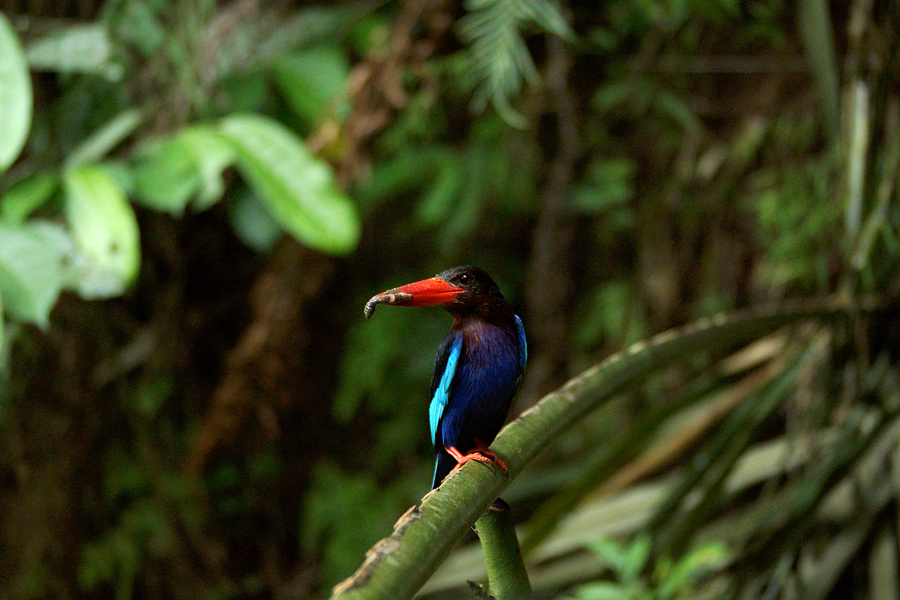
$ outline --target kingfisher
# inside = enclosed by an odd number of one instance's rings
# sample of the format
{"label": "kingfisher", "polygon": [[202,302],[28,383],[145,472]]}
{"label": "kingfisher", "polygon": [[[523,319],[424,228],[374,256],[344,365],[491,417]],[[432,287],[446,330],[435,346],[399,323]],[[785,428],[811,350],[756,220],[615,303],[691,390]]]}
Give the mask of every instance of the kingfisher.
{"label": "kingfisher", "polygon": [[388,290],[371,298],[365,306],[364,315],[370,319],[378,304],[415,307],[438,306],[449,312],[454,319],[452,327],[438,348],[431,383],[429,418],[432,441],[437,454],[432,488],[436,488],[447,475],[471,460],[497,464],[506,472],[506,464],[489,448],[507,417],[527,363],[527,344],[522,322],[505,299],[493,279],[482,269],[467,265],[445,270],[434,277]]}

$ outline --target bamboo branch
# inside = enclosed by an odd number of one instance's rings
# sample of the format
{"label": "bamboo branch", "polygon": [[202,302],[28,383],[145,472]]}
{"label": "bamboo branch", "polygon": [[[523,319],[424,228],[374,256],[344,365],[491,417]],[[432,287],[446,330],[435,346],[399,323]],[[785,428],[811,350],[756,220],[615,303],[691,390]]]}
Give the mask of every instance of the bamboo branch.
{"label": "bamboo branch", "polygon": [[392,534],[374,546],[357,572],[333,589],[332,600],[411,599],[446,557],[459,539],[475,522],[508,484],[539,452],[587,413],[658,368],[675,363],[698,351],[714,352],[767,335],[780,328],[809,318],[822,319],[846,315],[851,309],[832,299],[784,304],[778,308],[767,307],[704,319],[682,328],[662,333],[645,342],[640,342],[594,366],[548,395],[502,430],[491,448],[508,464],[508,479],[499,468],[486,468],[482,463],[468,464],[446,479],[440,487],[428,494],[418,506],[413,507],[398,521]]}
{"label": "bamboo branch", "polygon": [[498,600],[514,600],[530,597],[531,588],[511,516],[509,505],[499,497],[476,523],[476,529],[482,545],[488,574],[488,587],[490,595]]}

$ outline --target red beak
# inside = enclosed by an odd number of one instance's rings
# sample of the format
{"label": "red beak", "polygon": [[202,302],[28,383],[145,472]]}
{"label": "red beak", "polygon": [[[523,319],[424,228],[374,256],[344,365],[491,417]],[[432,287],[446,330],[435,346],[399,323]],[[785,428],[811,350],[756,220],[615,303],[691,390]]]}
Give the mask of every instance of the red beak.
{"label": "red beak", "polygon": [[418,307],[439,305],[453,302],[457,295],[466,290],[450,284],[440,278],[435,277],[412,283],[388,290],[371,298],[367,303],[364,312],[366,318],[370,318],[378,304],[388,304],[400,306]]}

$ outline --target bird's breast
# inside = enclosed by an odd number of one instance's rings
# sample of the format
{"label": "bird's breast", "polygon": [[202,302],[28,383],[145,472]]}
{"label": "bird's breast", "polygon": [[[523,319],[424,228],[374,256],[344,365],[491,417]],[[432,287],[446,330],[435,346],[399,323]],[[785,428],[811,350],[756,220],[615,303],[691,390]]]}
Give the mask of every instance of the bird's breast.
{"label": "bird's breast", "polygon": [[468,381],[461,382],[467,389],[468,395],[479,396],[483,399],[496,395],[506,396],[511,392],[519,376],[519,352],[516,337],[501,327],[487,323],[479,323],[463,331],[463,358],[461,362],[465,372],[462,378]]}

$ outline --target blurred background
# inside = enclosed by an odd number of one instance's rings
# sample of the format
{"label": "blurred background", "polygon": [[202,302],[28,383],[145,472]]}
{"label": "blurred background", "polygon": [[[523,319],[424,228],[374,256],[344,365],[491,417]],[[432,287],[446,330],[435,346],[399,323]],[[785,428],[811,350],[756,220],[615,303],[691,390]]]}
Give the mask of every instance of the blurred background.
{"label": "blurred background", "polygon": [[[440,310],[383,310],[366,322],[361,309],[371,295],[461,264],[476,264],[491,273],[526,325],[530,361],[517,406],[521,411],[589,366],[641,339],[704,316],[788,298],[897,296],[900,4],[886,0],[608,0],[433,0],[321,2],[238,0],[0,1],[0,295],[4,311],[0,373],[0,598],[316,598],[357,569],[367,549],[428,490],[433,462],[426,417],[432,357],[451,320]],[[900,329],[889,315],[801,326],[758,341],[743,352],[699,353],[610,399],[544,453],[504,494],[523,528],[534,583],[547,597],[632,598],[897,598],[898,585],[897,355]],[[430,584],[435,597],[468,597],[464,580],[478,578],[478,555],[463,547]]]}

